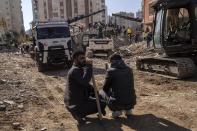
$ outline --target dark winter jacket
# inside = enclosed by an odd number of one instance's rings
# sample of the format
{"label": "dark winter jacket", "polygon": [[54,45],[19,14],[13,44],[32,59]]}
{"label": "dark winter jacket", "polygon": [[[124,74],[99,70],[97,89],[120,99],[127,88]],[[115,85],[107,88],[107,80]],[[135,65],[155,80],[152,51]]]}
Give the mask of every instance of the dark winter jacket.
{"label": "dark winter jacket", "polygon": [[108,70],[107,72],[105,81],[103,89],[106,93],[107,95],[112,97],[116,99],[109,103],[111,104],[109,107],[109,108],[114,111],[119,110],[129,110],[133,108],[136,103],[136,96],[134,88],[134,82],[133,73],[132,69],[127,66],[123,61],[124,60],[118,60],[111,64],[111,66]]}
{"label": "dark winter jacket", "polygon": [[92,65],[87,65],[86,67],[82,68],[81,68],[74,66],[69,70],[67,78],[67,85],[65,90],[65,94],[64,101],[66,105],[68,108],[72,108],[76,107],[81,104],[89,98],[89,94],[88,94],[91,89],[91,85],[89,83],[91,79],[92,75]]}
{"label": "dark winter jacket", "polygon": [[149,32],[147,36],[147,42],[150,42],[152,39],[152,32]]}

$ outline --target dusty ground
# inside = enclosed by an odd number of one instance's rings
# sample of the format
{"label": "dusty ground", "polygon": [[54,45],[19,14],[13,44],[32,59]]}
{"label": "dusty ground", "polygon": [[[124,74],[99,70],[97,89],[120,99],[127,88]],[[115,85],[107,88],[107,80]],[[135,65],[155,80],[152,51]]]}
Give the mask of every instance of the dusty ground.
{"label": "dusty ground", "polygon": [[[188,131],[190,130],[197,131],[197,77],[185,80],[173,80],[146,73],[139,72],[134,69],[135,81],[135,86],[138,98],[137,100],[137,104],[133,112],[133,117],[129,118],[122,117],[116,120],[110,118],[107,115],[102,122],[98,121],[96,116],[90,116],[89,121],[90,121],[87,125],[77,126],[76,122],[65,108],[63,100],[64,90],[66,82],[65,78],[67,74],[67,70],[51,71],[44,73],[39,73],[34,63],[27,55],[23,56],[17,53],[0,53],[0,104],[1,108],[0,115],[0,131],[12,131],[14,127],[19,130],[28,131],[38,131],[42,130],[53,131],[110,131],[130,131],[134,130],[141,131]],[[107,61],[98,58],[93,60],[95,67],[94,72],[99,86],[101,86],[105,72],[103,63]],[[132,58],[127,58],[127,62],[132,65]],[[14,122],[16,125],[12,126]],[[109,113],[108,109],[107,113]]]}

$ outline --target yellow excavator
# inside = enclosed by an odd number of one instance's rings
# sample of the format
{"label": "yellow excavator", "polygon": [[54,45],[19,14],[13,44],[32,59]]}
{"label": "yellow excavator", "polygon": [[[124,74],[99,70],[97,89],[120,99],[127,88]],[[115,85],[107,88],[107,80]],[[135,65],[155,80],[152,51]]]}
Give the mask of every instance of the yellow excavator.
{"label": "yellow excavator", "polygon": [[197,0],[158,0],[153,6],[155,13],[154,21],[153,40],[153,46],[155,51],[159,54],[154,57],[150,56],[143,57],[139,57],[136,62],[137,69],[141,71],[151,72],[152,73],[156,73],[164,76],[173,78],[180,79],[186,78],[194,76],[196,72],[197,56]]}

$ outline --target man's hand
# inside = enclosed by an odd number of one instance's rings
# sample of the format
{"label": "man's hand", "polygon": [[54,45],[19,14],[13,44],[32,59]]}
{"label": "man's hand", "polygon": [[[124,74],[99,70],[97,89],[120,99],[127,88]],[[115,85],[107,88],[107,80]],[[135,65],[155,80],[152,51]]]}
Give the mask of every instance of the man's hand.
{"label": "man's hand", "polygon": [[99,94],[103,99],[108,100],[109,100],[109,97],[103,90],[102,88],[100,91],[99,89]]}
{"label": "man's hand", "polygon": [[93,60],[88,59],[87,61],[86,59],[86,64],[93,65]]}

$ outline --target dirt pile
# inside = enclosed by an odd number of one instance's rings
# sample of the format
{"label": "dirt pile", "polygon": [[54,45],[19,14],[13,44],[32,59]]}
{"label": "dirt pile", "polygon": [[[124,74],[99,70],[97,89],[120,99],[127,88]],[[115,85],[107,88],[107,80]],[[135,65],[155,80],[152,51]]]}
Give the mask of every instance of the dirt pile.
{"label": "dirt pile", "polygon": [[140,43],[133,44],[127,47],[129,48],[127,49],[131,50],[133,56],[140,55],[144,55],[142,54],[147,53],[147,47],[145,42],[142,42]]}
{"label": "dirt pile", "polygon": [[124,56],[126,57],[127,56],[134,56],[132,57],[143,56],[148,55],[154,52],[151,51],[153,50],[147,49],[146,42],[142,42],[138,43],[132,44],[128,46],[125,46],[119,47],[118,51]]}
{"label": "dirt pile", "polygon": [[129,42],[127,38],[122,37],[118,37],[113,39],[114,41],[114,45],[115,49],[119,49],[121,47],[130,45],[129,44]]}

